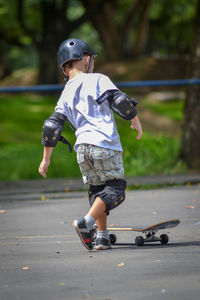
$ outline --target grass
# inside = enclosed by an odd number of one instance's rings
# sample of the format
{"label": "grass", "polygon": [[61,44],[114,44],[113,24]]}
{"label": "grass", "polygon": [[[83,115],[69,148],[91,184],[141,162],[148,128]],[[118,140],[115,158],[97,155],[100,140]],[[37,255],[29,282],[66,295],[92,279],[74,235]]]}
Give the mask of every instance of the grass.
{"label": "grass", "polygon": [[[0,97],[0,116],[1,120],[0,133],[0,180],[10,180],[33,179],[41,178],[37,170],[42,157],[43,148],[41,144],[42,128],[43,122],[49,115],[53,113],[57,98],[57,96],[49,96],[29,95],[21,94],[23,95],[5,96]],[[167,173],[177,173],[185,171],[185,167],[183,163],[177,159],[179,151],[179,141],[176,137],[167,136],[161,133],[155,135],[150,132],[145,131],[143,137],[140,141],[136,141],[136,133],[130,129],[130,123],[123,120],[117,117],[116,120],[124,151],[123,155],[124,159],[124,165],[127,176],[160,174]],[[80,177],[80,172],[76,161],[76,157],[75,153],[69,153],[66,145],[59,143],[53,153],[52,158],[51,165],[48,172],[48,178],[64,178]],[[164,113],[173,118],[173,109],[180,117],[182,109],[180,103],[170,103],[169,109],[163,110],[160,106],[165,105],[169,103],[163,103],[148,108],[160,113]],[[73,144],[75,140],[74,134],[66,124],[62,134]]]}
{"label": "grass", "polygon": [[179,160],[178,157],[180,145],[180,140],[172,136],[168,136],[163,133],[152,134],[152,133],[144,130],[142,139],[138,141],[136,139],[136,132],[129,129],[129,124],[127,127],[126,122],[122,127],[121,123],[125,121],[117,120],[118,125],[119,133],[121,137],[121,141],[123,145],[124,152],[123,157],[126,176],[142,175],[167,174],[172,174],[182,172],[186,170],[184,163]]}
{"label": "grass", "polygon": [[163,103],[157,101],[152,103],[151,101],[147,101],[147,100],[142,103],[144,107],[149,109],[158,114],[164,115],[169,117],[176,121],[181,121],[183,118],[183,111],[184,101],[180,100],[177,99],[177,100],[162,102]]}

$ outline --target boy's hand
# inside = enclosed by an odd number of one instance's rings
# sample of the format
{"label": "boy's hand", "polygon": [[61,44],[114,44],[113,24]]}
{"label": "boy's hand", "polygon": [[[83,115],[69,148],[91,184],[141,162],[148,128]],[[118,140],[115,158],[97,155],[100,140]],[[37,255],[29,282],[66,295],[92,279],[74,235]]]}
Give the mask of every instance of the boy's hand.
{"label": "boy's hand", "polygon": [[143,132],[142,131],[142,127],[138,117],[136,115],[131,121],[131,127],[132,129],[136,129],[138,133],[137,138],[138,141],[142,136]]}
{"label": "boy's hand", "polygon": [[45,178],[47,177],[46,174],[46,173],[48,170],[48,168],[50,164],[50,160],[52,153],[53,149],[54,149],[53,147],[49,147],[45,146],[44,149],[43,158],[41,162],[38,170],[41,175]]}
{"label": "boy's hand", "polygon": [[46,173],[48,170],[48,168],[50,164],[50,160],[43,159],[41,162],[38,170],[41,175],[45,178],[47,177],[46,174]]}

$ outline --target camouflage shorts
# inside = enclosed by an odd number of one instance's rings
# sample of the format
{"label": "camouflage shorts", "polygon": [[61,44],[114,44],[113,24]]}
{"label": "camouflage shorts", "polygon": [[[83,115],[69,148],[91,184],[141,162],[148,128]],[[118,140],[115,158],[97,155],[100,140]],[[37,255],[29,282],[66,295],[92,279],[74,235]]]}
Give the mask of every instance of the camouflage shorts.
{"label": "camouflage shorts", "polygon": [[77,145],[77,161],[79,165],[83,178],[83,182],[88,184],[95,185],[99,185],[104,184],[108,180],[115,179],[124,178],[124,172],[122,156],[122,152],[99,147],[97,146],[85,144]]}

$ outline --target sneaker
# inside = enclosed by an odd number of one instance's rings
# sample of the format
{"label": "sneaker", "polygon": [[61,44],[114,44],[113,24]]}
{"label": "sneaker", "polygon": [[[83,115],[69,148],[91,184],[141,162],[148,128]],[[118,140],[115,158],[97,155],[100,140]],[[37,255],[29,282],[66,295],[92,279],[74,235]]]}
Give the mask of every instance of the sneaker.
{"label": "sneaker", "polygon": [[111,248],[111,245],[110,240],[108,240],[104,238],[97,238],[96,240],[96,244],[95,249],[98,250],[106,250]]}
{"label": "sneaker", "polygon": [[90,230],[88,229],[86,225],[84,217],[80,219],[74,220],[73,223],[72,223],[75,228],[75,229],[77,232],[81,241],[86,248],[86,249],[91,250],[93,249],[92,239],[92,235]]}

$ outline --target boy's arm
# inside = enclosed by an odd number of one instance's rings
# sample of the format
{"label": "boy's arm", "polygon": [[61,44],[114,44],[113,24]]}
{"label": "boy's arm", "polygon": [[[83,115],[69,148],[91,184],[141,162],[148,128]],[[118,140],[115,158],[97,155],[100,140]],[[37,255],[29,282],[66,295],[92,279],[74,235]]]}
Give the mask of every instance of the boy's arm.
{"label": "boy's arm", "polygon": [[72,149],[70,143],[61,135],[63,130],[63,127],[66,120],[67,122],[67,118],[63,113],[55,112],[49,118],[44,121],[43,132],[42,143],[44,146],[51,147],[56,147],[56,146],[59,140],[60,141],[65,144],[68,144],[69,150],[71,153],[72,151]]}
{"label": "boy's arm", "polygon": [[128,94],[123,93],[119,90],[115,89],[111,90],[108,90],[105,92],[96,100],[99,105],[105,101],[106,100],[107,100],[111,109],[117,114],[121,117],[126,120],[130,120],[131,122],[131,127],[132,129],[136,129],[138,133],[137,138],[138,141],[142,136],[142,127],[138,118],[137,115],[136,105],[139,103],[134,99],[135,98],[131,99],[126,95]]}
{"label": "boy's arm", "polygon": [[142,133],[142,128],[141,124],[137,115],[131,120],[131,127],[132,129],[136,129],[138,133],[137,138],[138,141],[142,136],[143,132]]}
{"label": "boy's arm", "polygon": [[54,147],[50,147],[44,146],[43,158],[40,164],[39,169],[40,170],[38,170],[41,175],[45,178],[46,178],[46,173],[48,170],[48,168],[50,164],[50,160]]}
{"label": "boy's arm", "polygon": [[52,153],[54,147],[56,147],[58,141],[60,141],[64,143],[64,144],[68,144],[70,153],[72,151],[70,143],[62,136],[61,136],[64,124],[64,123],[67,119],[67,118],[64,114],[55,112],[48,119],[44,121],[43,132],[42,143],[44,146],[43,158],[41,162],[38,170],[41,175],[46,178],[46,173],[50,164],[50,160]]}
{"label": "boy's arm", "polygon": [[122,118],[126,120],[132,120],[137,114],[136,106],[138,103],[134,98],[130,99],[126,93],[122,93],[120,90],[116,89],[111,89],[113,90],[107,90],[96,100],[99,105],[105,101],[106,100],[107,100],[110,107],[114,112]]}

